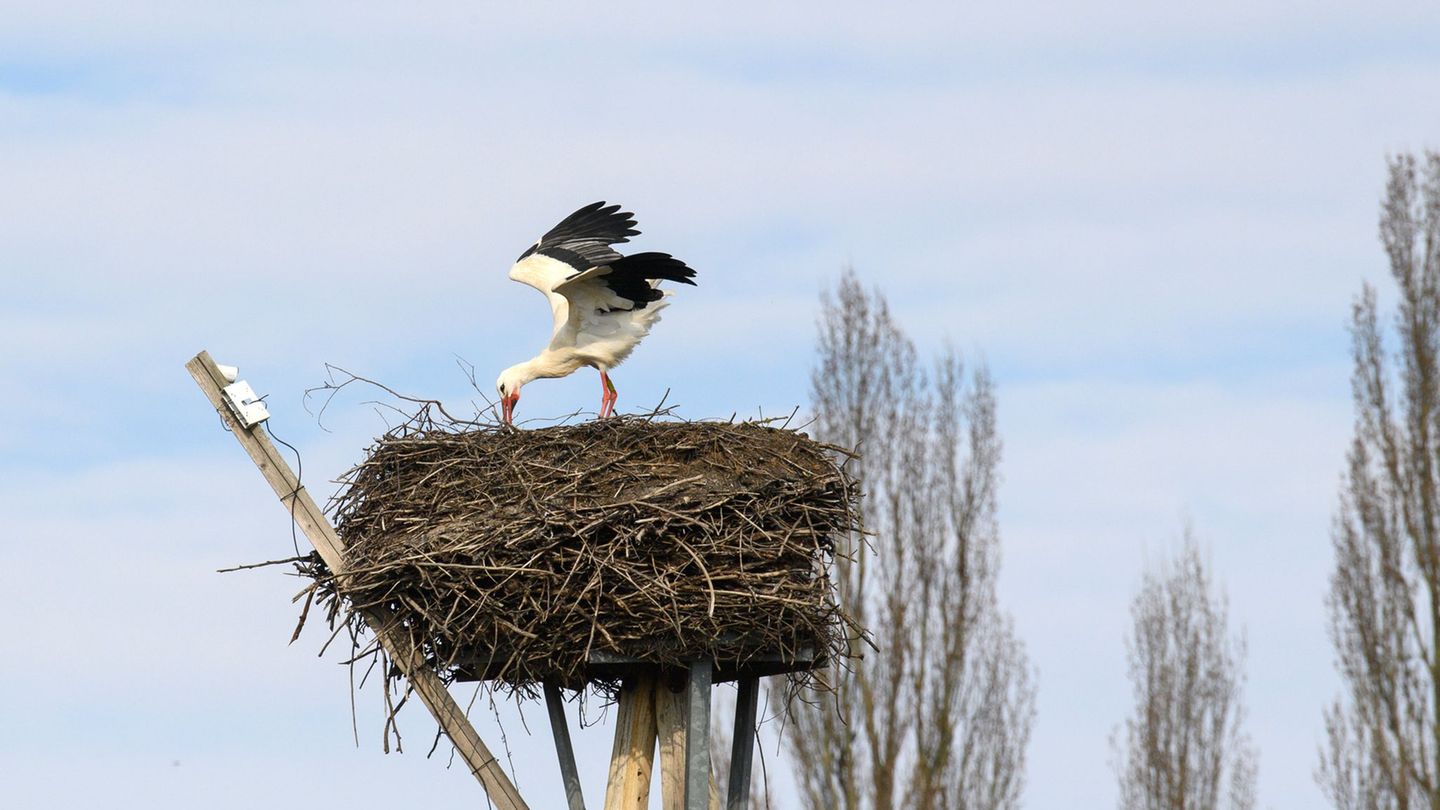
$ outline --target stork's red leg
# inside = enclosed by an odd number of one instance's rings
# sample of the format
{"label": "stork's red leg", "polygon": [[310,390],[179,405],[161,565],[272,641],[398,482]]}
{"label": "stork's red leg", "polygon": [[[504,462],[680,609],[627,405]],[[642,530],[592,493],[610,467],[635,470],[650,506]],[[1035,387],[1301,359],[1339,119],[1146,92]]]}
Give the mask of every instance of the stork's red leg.
{"label": "stork's red leg", "polygon": [[613,383],[608,376],[607,372],[603,370],[600,373],[602,384],[602,404],[600,414],[600,418],[607,418],[613,415],[614,408],[614,404],[618,397],[617,392]]}

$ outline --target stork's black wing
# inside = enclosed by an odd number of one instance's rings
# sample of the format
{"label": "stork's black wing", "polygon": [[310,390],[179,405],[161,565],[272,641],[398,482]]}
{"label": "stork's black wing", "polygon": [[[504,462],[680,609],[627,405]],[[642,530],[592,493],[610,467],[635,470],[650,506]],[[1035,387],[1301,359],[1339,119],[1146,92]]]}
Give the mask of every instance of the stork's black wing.
{"label": "stork's black wing", "polygon": [[517,262],[537,252],[565,262],[580,271],[617,261],[622,256],[609,245],[628,242],[630,237],[639,234],[632,213],[621,211],[619,205],[609,205],[599,200],[576,211],[560,222],[521,255]]}
{"label": "stork's black wing", "polygon": [[568,295],[566,287],[587,282],[602,283],[617,295],[632,302],[633,309],[643,309],[648,303],[662,299],[665,295],[654,286],[662,279],[696,286],[694,279],[696,272],[682,261],[666,253],[646,252],[621,257],[607,266],[599,266],[573,275],[554,287],[554,291]]}

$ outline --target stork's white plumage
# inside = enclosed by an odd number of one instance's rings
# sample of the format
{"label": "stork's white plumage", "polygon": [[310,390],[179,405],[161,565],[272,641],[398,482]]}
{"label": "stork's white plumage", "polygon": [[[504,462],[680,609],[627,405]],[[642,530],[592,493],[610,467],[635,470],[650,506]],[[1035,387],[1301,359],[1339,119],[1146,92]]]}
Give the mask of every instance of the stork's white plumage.
{"label": "stork's white plumage", "polygon": [[555,226],[518,258],[508,276],[545,293],[553,312],[554,326],[550,344],[536,357],[506,369],[497,380],[504,421],[510,424],[522,385],[534,379],[564,377],[587,365],[600,371],[602,385],[601,418],[612,415],[617,392],[607,372],[624,361],[657,321],[670,293],[656,289],[662,279],[694,285],[695,271],[669,254],[649,252],[623,256],[611,247],[639,234],[632,215],[602,201],[581,208]]}

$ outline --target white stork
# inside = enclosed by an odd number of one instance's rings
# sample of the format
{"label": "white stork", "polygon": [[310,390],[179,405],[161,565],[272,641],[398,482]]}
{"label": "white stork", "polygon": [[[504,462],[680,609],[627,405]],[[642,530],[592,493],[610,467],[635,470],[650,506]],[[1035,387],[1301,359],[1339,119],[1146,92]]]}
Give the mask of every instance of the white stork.
{"label": "white stork", "polygon": [[598,369],[602,382],[600,418],[611,416],[618,394],[607,373],[625,359],[658,320],[669,294],[656,288],[662,279],[694,285],[695,271],[667,253],[649,252],[623,256],[611,247],[638,234],[632,215],[602,201],[583,207],[561,221],[521,255],[509,272],[509,277],[544,292],[551,305],[555,325],[549,345],[534,358],[507,368],[496,381],[505,423],[511,423],[522,385],[534,379],[565,377],[585,365]]}

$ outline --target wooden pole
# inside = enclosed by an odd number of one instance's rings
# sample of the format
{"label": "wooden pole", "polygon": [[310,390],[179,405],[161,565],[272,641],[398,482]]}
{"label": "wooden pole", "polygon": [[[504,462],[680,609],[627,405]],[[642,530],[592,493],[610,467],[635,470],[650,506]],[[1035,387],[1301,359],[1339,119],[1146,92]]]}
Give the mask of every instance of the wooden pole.
{"label": "wooden pole", "polygon": [[636,676],[625,683],[619,697],[616,729],[610,765],[604,810],[645,810],[648,806],[656,740],[655,694],[657,677],[653,672]]}
{"label": "wooden pole", "polygon": [[659,748],[662,810],[684,810],[684,754],[685,748],[684,693],[673,691],[662,683],[655,689],[655,701]]}
{"label": "wooden pole", "polygon": [[[659,740],[662,810],[686,810],[685,798],[686,724],[686,695],[684,691],[674,692],[661,683],[656,690],[656,712]],[[712,775],[708,787],[710,810],[720,810],[718,787]]]}
{"label": "wooden pole", "polygon": [[[498,810],[529,810],[527,805],[440,678],[415,651],[407,649],[392,629],[397,623],[392,611],[368,610],[361,614],[393,663],[398,666],[451,741]],[[260,426],[245,428],[233,416],[222,398],[221,390],[227,383],[207,352],[202,351],[185,365],[188,371],[275,492],[331,571],[339,578],[344,578],[344,545],[318,505],[313,500]]]}

